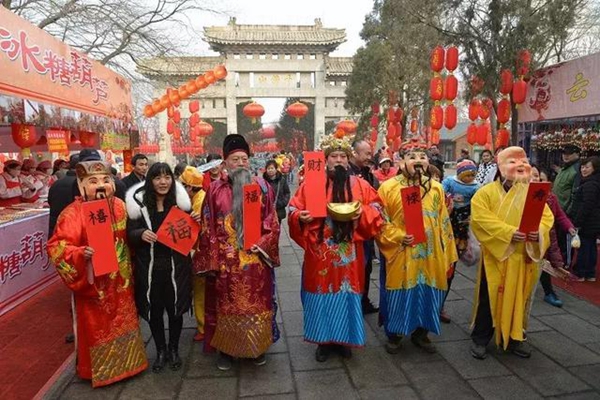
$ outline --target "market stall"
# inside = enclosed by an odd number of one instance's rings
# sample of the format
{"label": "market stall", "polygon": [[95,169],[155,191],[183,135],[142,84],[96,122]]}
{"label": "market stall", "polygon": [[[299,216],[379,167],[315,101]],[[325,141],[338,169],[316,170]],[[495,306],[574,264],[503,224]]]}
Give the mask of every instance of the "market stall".
{"label": "market stall", "polygon": [[529,81],[526,101],[519,109],[519,124],[520,144],[530,151],[534,161],[549,166],[560,162],[560,150],[566,145],[576,145],[581,149],[583,156],[595,154],[600,151],[600,77],[600,52],[591,55],[547,67],[533,72]]}
{"label": "market stall", "polygon": [[[43,196],[25,197],[25,191],[18,197],[6,190],[8,182],[12,191],[23,185],[24,165],[39,165],[43,160],[52,161],[85,147],[121,152],[132,148],[130,141],[132,127],[131,83],[108,68],[69,47],[44,31],[4,8],[0,7],[0,167],[5,191],[0,208],[0,316],[41,290],[58,277],[48,260],[46,253],[49,212]],[[17,176],[6,175],[18,161],[20,169]],[[5,162],[14,159],[11,169]]]}

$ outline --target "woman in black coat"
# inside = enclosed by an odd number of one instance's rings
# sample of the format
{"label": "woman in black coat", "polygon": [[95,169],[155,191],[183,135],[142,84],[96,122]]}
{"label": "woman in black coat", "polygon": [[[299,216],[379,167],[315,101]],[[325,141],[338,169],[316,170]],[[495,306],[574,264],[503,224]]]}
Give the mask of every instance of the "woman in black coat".
{"label": "woman in black coat", "polygon": [[574,272],[577,276],[579,281],[596,281],[597,249],[596,241],[600,234],[600,157],[594,156],[584,160],[581,164],[581,184],[576,190],[575,194],[576,216],[573,224],[579,229],[579,234],[581,241],[581,246],[578,253],[577,262]]}
{"label": "woman in black coat", "polygon": [[286,216],[286,208],[290,200],[291,192],[286,179],[277,169],[277,162],[274,160],[269,160],[265,166],[265,170],[263,177],[272,187],[276,197],[275,203],[278,219],[280,223]]}
{"label": "woman in black coat", "polygon": [[[192,297],[192,264],[190,256],[185,256],[158,242],[156,233],[172,207],[177,207],[188,213],[191,209],[190,198],[181,184],[177,182],[169,165],[164,163],[155,163],[150,167],[145,181],[130,188],[126,196],[128,219],[127,233],[130,247],[133,254],[136,303],[139,315],[149,323],[156,346],[157,356],[153,366],[153,372],[160,372],[168,361],[173,371],[181,368],[182,362],[178,354],[178,345],[183,323],[183,314],[190,309]],[[167,349],[163,319],[165,309],[169,320],[169,344]]]}

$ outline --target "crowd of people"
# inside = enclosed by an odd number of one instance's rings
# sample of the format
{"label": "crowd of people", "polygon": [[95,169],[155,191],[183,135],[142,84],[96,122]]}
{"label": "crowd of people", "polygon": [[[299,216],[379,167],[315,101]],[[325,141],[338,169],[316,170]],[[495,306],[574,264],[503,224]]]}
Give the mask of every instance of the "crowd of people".
{"label": "crowd of people", "polygon": [[[148,322],[157,351],[151,368],[157,374],[167,367],[176,370],[182,367],[179,346],[184,314],[193,310],[198,328],[194,340],[202,343],[205,353],[218,352],[216,368],[227,372],[236,358],[251,358],[256,366],[265,365],[268,348],[278,340],[275,268],[280,268],[279,239],[282,224],[288,219],[290,237],[304,250],[301,288],[305,341],[316,344],[315,360],[322,363],[335,353],[349,359],[353,349],[366,345],[363,314],[376,313],[388,339],[384,349],[391,354],[401,353],[405,335],[416,346],[429,354],[437,351],[429,335],[442,333],[442,323],[451,321],[443,307],[458,265],[478,265],[471,352],[476,359],[485,359],[487,344],[495,337],[495,344],[523,358],[532,354],[526,340],[528,312],[538,278],[544,287],[546,301],[556,307],[563,306],[553,289],[548,271],[538,277],[545,259],[560,272],[570,268],[574,237],[582,242],[571,270],[578,281],[594,281],[600,220],[600,158],[579,159],[579,148],[563,149],[564,168],[557,175],[537,232],[522,233],[518,229],[529,183],[549,180],[548,172],[529,163],[523,148],[511,147],[493,154],[485,150],[478,165],[466,154],[458,161],[454,175],[444,177],[444,163],[437,149],[415,139],[405,142],[397,155],[379,151],[375,156],[368,141],[327,136],[319,144],[325,158],[327,217],[313,216],[308,206],[314,193],[310,182],[305,182],[301,156],[298,160],[298,189],[292,194],[294,166],[277,155],[266,162],[262,175],[250,170],[250,148],[242,135],[230,134],[223,143],[222,155],[211,154],[201,167],[148,162],[148,158],[140,153],[132,159],[133,172],[120,182],[96,150],[86,150],[54,168],[67,171],[50,188],[51,225],[48,252],[61,278],[74,294],[77,347],[77,373],[97,388],[134,375],[149,367],[140,333],[138,316]],[[86,236],[83,203],[103,197],[109,200],[118,272],[95,277],[90,263],[95,253]],[[158,230],[173,207],[187,213],[200,225],[200,233],[191,253],[186,256],[158,241]],[[247,251],[244,246],[244,185],[256,182],[260,190],[260,239]],[[23,165],[12,162],[3,175],[6,182],[27,179],[18,175]],[[419,204],[422,233],[408,222],[409,206]],[[379,294],[369,288],[374,262],[380,262]],[[351,211],[339,211],[338,204],[351,205]],[[32,189],[19,183],[20,195]],[[167,313],[168,339],[165,330],[164,314]],[[6,197],[7,190],[0,185],[0,195]]]}

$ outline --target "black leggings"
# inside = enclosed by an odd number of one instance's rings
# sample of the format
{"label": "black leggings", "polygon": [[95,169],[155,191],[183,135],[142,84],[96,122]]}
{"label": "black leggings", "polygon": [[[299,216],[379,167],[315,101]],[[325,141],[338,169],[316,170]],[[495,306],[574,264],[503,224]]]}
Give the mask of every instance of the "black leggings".
{"label": "black leggings", "polygon": [[554,292],[550,274],[544,271],[542,271],[540,277],[540,282],[542,286],[545,295],[554,294]]}
{"label": "black leggings", "polygon": [[183,315],[175,316],[175,295],[173,286],[171,280],[171,268],[166,269],[154,270],[152,273],[152,278],[150,296],[150,327],[156,346],[157,350],[164,350],[166,347],[166,341],[163,317],[165,309],[169,320],[169,348],[178,349],[179,339],[181,334],[183,323]]}

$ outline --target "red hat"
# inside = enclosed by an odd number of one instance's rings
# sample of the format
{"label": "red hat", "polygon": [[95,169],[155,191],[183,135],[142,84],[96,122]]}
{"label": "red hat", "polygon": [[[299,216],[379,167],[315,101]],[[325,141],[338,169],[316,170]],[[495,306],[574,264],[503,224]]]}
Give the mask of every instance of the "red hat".
{"label": "red hat", "polygon": [[49,170],[47,169],[52,169],[52,163],[48,160],[46,160],[39,163],[36,169],[42,171]]}
{"label": "red hat", "polygon": [[27,171],[28,171],[35,168],[36,165],[34,160],[29,158],[28,158],[24,160],[22,164],[22,170]]}

